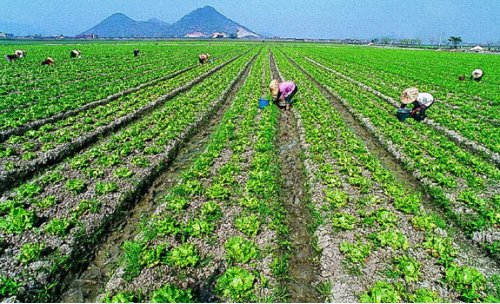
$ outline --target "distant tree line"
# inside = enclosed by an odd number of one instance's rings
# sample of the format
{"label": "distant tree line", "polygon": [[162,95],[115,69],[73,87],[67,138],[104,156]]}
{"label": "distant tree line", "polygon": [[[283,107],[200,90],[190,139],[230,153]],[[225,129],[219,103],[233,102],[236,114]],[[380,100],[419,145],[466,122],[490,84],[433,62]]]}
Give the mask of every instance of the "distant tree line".
{"label": "distant tree line", "polygon": [[[401,39],[397,39],[386,37],[376,38],[371,40],[372,43],[378,44],[378,43],[386,45],[410,46],[418,46],[422,44],[421,39],[415,38],[416,39],[405,38]],[[457,36],[450,36],[447,41],[438,41],[441,39],[436,39],[432,37],[428,39],[431,45],[435,45],[436,42],[438,47],[443,43],[444,43],[451,48],[458,48],[463,41],[461,37]]]}

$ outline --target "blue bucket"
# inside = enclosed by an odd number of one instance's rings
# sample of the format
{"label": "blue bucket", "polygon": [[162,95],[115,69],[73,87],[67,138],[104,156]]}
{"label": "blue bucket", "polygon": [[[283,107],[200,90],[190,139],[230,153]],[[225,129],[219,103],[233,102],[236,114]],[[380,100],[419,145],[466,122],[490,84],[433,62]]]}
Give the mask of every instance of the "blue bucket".
{"label": "blue bucket", "polygon": [[397,117],[399,121],[404,122],[405,120],[411,116],[411,110],[404,108],[399,108],[397,111]]}
{"label": "blue bucket", "polygon": [[259,108],[261,109],[267,106],[269,106],[269,104],[270,100],[268,99],[259,99]]}

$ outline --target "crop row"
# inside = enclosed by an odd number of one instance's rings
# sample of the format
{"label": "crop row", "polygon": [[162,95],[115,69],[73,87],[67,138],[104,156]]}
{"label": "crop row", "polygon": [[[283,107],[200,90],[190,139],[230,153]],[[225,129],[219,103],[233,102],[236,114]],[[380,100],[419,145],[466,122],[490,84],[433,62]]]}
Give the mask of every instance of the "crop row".
{"label": "crop row", "polygon": [[317,245],[321,258],[321,291],[331,300],[343,302],[441,302],[445,300],[470,302],[479,300],[496,301],[499,295],[494,286],[500,279],[494,262],[483,256],[476,256],[466,248],[457,246],[467,243],[454,232],[438,214],[428,212],[424,206],[421,194],[400,183],[374,156],[351,130],[320,89],[315,86],[303,72],[290,63],[282,53],[275,53],[278,66],[286,79],[293,79],[301,89],[298,93],[293,111],[298,120],[313,199],[316,210],[316,227]]}
{"label": "crop row", "polygon": [[[212,47],[208,46],[202,47],[193,47],[178,46],[166,47],[145,44],[141,46],[107,45],[95,45],[82,47],[78,46],[41,46],[19,47],[28,50],[28,55],[14,64],[2,63],[5,67],[5,73],[1,75],[0,87],[2,95],[8,92],[17,91],[21,88],[32,89],[44,88],[72,82],[76,82],[114,72],[120,72],[126,69],[135,69],[145,67],[163,66],[168,63],[167,58],[174,59],[180,54],[185,54],[190,48],[192,51],[191,56],[186,60],[193,64],[197,63],[196,53],[208,50],[217,53],[226,53],[232,50],[241,50],[241,47]],[[52,56],[57,64],[49,70],[45,67],[40,66],[40,62],[48,56]],[[81,59],[69,59],[69,51],[76,48],[82,49],[83,55]],[[134,58],[131,51],[137,47],[143,50],[140,58]],[[8,53],[13,51],[11,45],[1,53]]]}
{"label": "crop row", "polygon": [[[494,104],[489,105],[487,101],[467,99],[460,91],[446,91],[433,87],[428,83],[421,80],[417,82],[412,78],[403,78],[390,73],[385,73],[374,67],[343,62],[339,60],[332,59],[325,54],[316,55],[313,51],[311,55],[323,64],[355,79],[362,86],[378,95],[385,96],[387,101],[391,102],[395,106],[399,106],[400,103],[395,101],[400,93],[406,88],[410,86],[418,86],[421,91],[431,91],[437,99],[429,113],[431,113],[432,123],[436,123],[443,127],[456,132],[464,136],[468,139],[485,146],[492,151],[496,153],[500,152],[500,140],[498,133],[498,119],[495,114],[500,108]],[[481,87],[481,83],[472,82],[468,84],[470,92],[475,92]]]}
{"label": "crop row", "polygon": [[9,185],[13,186],[31,173],[40,169],[49,164],[53,164],[81,149],[104,134],[121,127],[160,106],[170,99],[219,69],[233,61],[236,57],[231,60],[213,68],[210,66],[191,70],[149,87],[148,90],[143,90],[123,96],[112,102],[81,112],[77,115],[58,121],[54,124],[49,123],[41,126],[38,130],[30,130],[23,136],[11,136],[1,147],[3,154],[0,160],[0,167],[2,171],[0,178],[4,187],[0,187],[0,189],[5,189]]}
{"label": "crop row", "polygon": [[[69,85],[64,88],[56,88],[57,92],[53,92],[48,90],[46,94],[40,94],[40,92],[34,92],[35,96],[27,96],[26,101],[20,101],[20,96],[15,97],[17,103],[28,103],[32,104],[30,107],[18,108],[0,114],[0,130],[4,130],[14,128],[33,121],[49,117],[62,112],[73,110],[93,101],[100,100],[108,96],[124,90],[144,83],[153,81],[165,75],[189,66],[193,66],[192,61],[188,60],[192,53],[186,51],[181,58],[171,63],[167,68],[154,71],[151,73],[137,73],[132,69],[128,71],[129,75],[134,76],[125,80],[109,82],[102,88],[98,79],[92,79],[84,83],[88,90],[84,90],[80,87],[76,87]],[[59,94],[63,95],[59,98],[51,98]]]}
{"label": "crop row", "polygon": [[277,233],[287,231],[282,222],[282,212],[276,199],[279,192],[279,177],[274,144],[278,114],[277,109],[268,107],[260,112],[256,102],[261,93],[260,88],[263,82],[262,69],[265,65],[267,57],[262,54],[257,60],[249,76],[232,101],[230,108],[225,112],[221,122],[213,133],[204,151],[192,161],[192,165],[183,172],[177,186],[170,188],[160,200],[161,204],[135,239],[125,243],[123,249],[124,263],[107,285],[106,293],[101,296],[102,301],[128,301],[178,302],[198,300],[203,302],[222,301],[280,301],[281,297],[273,272],[282,271]]}
{"label": "crop row", "polygon": [[[78,79],[65,78],[57,77],[52,84],[43,82],[39,83],[39,87],[34,88],[21,83],[17,83],[16,91],[7,94],[5,103],[1,105],[1,113],[6,112],[40,103],[50,104],[52,101],[66,98],[76,92],[86,92],[90,90],[101,92],[104,87],[108,87],[119,83],[130,82],[131,86],[140,83],[139,75],[149,74],[148,80],[167,71],[169,67],[190,62],[192,67],[196,64],[193,61],[193,53],[197,49],[191,50],[175,49],[168,52],[161,52],[153,58],[136,58],[128,60],[120,60],[121,64],[109,66],[109,62],[98,63],[77,61],[80,65],[74,68],[80,68],[84,65],[88,66],[92,66],[92,70],[88,71],[78,70]],[[67,72],[69,67],[56,67]],[[55,78],[53,71],[50,71],[51,78]],[[233,51],[226,54],[235,52]]]}
{"label": "crop row", "polygon": [[[468,103],[473,108],[478,100],[480,104],[490,105],[498,107],[497,102],[500,95],[499,89],[500,77],[495,72],[499,67],[499,62],[497,57],[481,54],[475,54],[440,52],[371,48],[349,47],[334,47],[332,48],[314,48],[316,53],[329,53],[329,60],[341,60],[343,64],[357,66],[373,72],[373,77],[377,78],[381,75],[388,75],[389,79],[399,79],[423,86],[426,90],[433,91],[439,99],[449,99],[450,103],[456,103],[460,106],[464,106]],[[477,84],[468,81],[471,71],[476,68],[481,68],[486,72],[482,82]],[[457,79],[462,75],[466,75],[466,81],[462,82]]]}
{"label": "crop row", "polygon": [[133,201],[175,154],[180,144],[190,136],[218,107],[243,72],[243,68],[254,54],[247,54],[225,67],[186,93],[175,98],[150,114],[62,163],[44,174],[4,195],[1,200],[2,214],[0,224],[3,252],[0,261],[2,268],[2,286],[16,286],[8,292],[4,292],[3,296],[13,296],[25,300],[46,300],[57,288],[60,278],[64,277],[66,271],[79,265],[77,257],[88,254],[88,247],[92,245],[107,226],[114,221],[125,206]]}
{"label": "crop row", "polygon": [[[309,74],[341,101],[381,142],[385,144],[390,152],[401,161],[408,170],[424,184],[429,193],[447,210],[453,215],[470,236],[485,230],[491,231],[493,235],[499,222],[498,183],[500,176],[500,171],[494,166],[458,146],[433,128],[426,125],[413,122],[402,124],[393,115],[392,106],[380,101],[378,97],[368,93],[359,87],[305,60],[302,64],[307,69]],[[498,240],[493,239],[489,233],[488,246],[495,247]]]}

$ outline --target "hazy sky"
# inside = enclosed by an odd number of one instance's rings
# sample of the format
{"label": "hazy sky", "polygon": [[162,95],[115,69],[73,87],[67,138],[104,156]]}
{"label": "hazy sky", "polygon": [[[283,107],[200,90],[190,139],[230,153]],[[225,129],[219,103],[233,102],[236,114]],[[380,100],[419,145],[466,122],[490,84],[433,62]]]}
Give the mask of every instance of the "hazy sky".
{"label": "hazy sky", "polygon": [[194,9],[207,5],[215,7],[219,12],[254,31],[274,34],[284,37],[335,38],[370,38],[386,36],[392,36],[396,38],[419,38],[423,40],[436,39],[442,34],[444,39],[450,36],[461,36],[465,42],[500,42],[500,0],[312,0],[308,1],[290,0],[249,0],[245,1],[229,0],[51,0],[1,0],[0,21],[26,24],[42,29],[51,34],[61,33],[67,35],[74,35],[89,29],[113,13],[121,12],[136,20],[146,20],[153,17],[171,23],[176,21]]}

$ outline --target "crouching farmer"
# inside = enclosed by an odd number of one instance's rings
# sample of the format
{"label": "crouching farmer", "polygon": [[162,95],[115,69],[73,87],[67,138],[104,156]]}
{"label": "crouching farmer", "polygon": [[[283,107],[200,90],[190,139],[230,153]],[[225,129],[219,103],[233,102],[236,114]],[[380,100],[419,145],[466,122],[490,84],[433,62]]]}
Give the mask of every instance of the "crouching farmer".
{"label": "crouching farmer", "polygon": [[134,57],[138,57],[140,54],[140,50],[139,49],[135,49],[133,53],[134,53]]}
{"label": "crouching farmer", "polygon": [[15,56],[16,54],[18,58],[21,58],[26,57],[26,53],[28,53],[24,50],[16,50],[15,52]]}
{"label": "crouching farmer", "polygon": [[484,75],[484,71],[480,69],[476,69],[472,71],[470,78],[470,80],[473,80],[477,82],[481,82],[482,78]]}
{"label": "crouching farmer", "polygon": [[81,58],[81,51],[79,50],[72,50],[70,54],[71,59],[72,58],[77,58],[75,57]]}
{"label": "crouching farmer", "polygon": [[54,60],[50,57],[49,56],[46,60],[42,61],[41,65],[43,66],[44,65],[54,65]]}
{"label": "crouching farmer", "polygon": [[199,64],[201,65],[207,62],[210,57],[210,54],[206,53],[208,54],[200,54],[199,57]]}
{"label": "crouching farmer", "polygon": [[418,121],[423,121],[427,117],[425,113],[428,108],[434,103],[434,97],[429,93],[419,93],[417,88],[412,87],[405,90],[401,93],[400,99],[402,103],[401,108],[405,108],[408,104],[413,104],[413,108],[410,114],[410,118],[411,117]]}
{"label": "crouching farmer", "polygon": [[269,88],[273,99],[273,102],[277,103],[280,108],[285,108],[285,110],[289,110],[291,103],[292,105],[292,100],[298,89],[295,83],[290,81],[286,82],[282,82],[280,83],[278,79],[273,79],[270,84]]}

